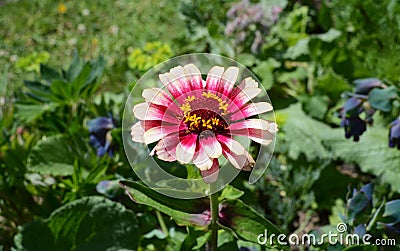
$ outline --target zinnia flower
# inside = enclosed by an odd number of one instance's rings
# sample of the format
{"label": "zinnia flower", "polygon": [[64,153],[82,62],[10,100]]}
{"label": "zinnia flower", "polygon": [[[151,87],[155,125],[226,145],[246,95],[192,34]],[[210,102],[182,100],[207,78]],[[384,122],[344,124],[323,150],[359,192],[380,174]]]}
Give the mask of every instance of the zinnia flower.
{"label": "zinnia flower", "polygon": [[166,161],[178,161],[183,164],[192,163],[199,168],[205,182],[214,182],[217,178],[219,167],[218,157],[223,156],[236,168],[246,170],[251,170],[255,163],[252,157],[239,142],[235,140],[232,136],[245,136],[258,143],[268,145],[273,139],[273,133],[277,131],[277,125],[271,121],[255,118],[248,118],[272,110],[272,105],[266,102],[253,103],[249,102],[261,92],[257,82],[251,78],[244,79],[239,86],[234,86],[239,72],[238,67],[229,67],[224,71],[223,67],[215,66],[209,72],[204,82],[201,73],[195,65],[190,64],[183,67],[179,66],[173,68],[167,73],[158,75],[166,90],[158,88],[145,89],[142,94],[146,102],[135,105],[133,109],[134,116],[139,120],[131,129],[132,141],[148,144],[158,142],[151,152],[151,156],[156,155],[160,159]]}

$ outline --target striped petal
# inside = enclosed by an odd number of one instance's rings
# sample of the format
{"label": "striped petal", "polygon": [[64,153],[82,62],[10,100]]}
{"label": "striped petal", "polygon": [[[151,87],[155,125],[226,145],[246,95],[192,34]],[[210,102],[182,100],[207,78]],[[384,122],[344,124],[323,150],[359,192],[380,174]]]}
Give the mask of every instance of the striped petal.
{"label": "striped petal", "polygon": [[255,164],[255,162],[251,155],[246,151],[242,155],[238,155],[234,153],[228,149],[224,149],[223,154],[224,156],[235,168],[247,171],[250,171]]}
{"label": "striped petal", "polygon": [[205,90],[206,89],[210,91],[218,91],[218,87],[221,80],[221,78],[224,72],[224,68],[223,67],[215,66],[209,71],[209,73],[207,74]]}
{"label": "striped petal", "polygon": [[179,120],[169,112],[168,115],[165,110],[166,109],[161,106],[156,105],[148,103],[142,103],[135,105],[133,108],[133,113],[136,118],[140,120],[161,120],[166,122],[175,123],[179,123]]}
{"label": "striped petal", "polygon": [[192,91],[193,90],[203,89],[203,83],[201,73],[199,69],[193,64],[189,64],[184,66],[184,70],[187,78],[189,80]]}
{"label": "striped petal", "polygon": [[240,155],[244,154],[245,150],[243,146],[237,141],[230,137],[229,137],[222,135],[217,135],[217,139],[224,147],[225,148],[229,149],[229,150],[238,155]]}
{"label": "striped petal", "polygon": [[230,132],[232,135],[243,136],[247,137],[252,140],[258,143],[265,145],[267,145],[271,143],[274,137],[272,133],[266,130],[249,128],[248,129],[244,129],[232,130]]}
{"label": "striped petal", "polygon": [[201,171],[201,174],[205,183],[213,183],[217,181],[219,173],[219,166],[218,159],[213,159],[213,163],[211,168],[209,170],[205,170]]}
{"label": "striped petal", "polygon": [[240,91],[232,101],[233,101],[228,108],[231,112],[234,112],[236,108],[236,110],[242,107],[248,102],[255,97],[261,93],[261,89],[260,88],[252,87],[248,87],[250,88],[246,88]]}
{"label": "striped petal", "polygon": [[228,97],[231,92],[233,88],[239,73],[239,68],[237,67],[228,67],[226,71],[223,74],[220,83],[218,91],[224,95],[224,96]]}
{"label": "striped petal", "polygon": [[217,158],[222,155],[222,149],[221,145],[216,138],[214,134],[210,133],[206,133],[209,135],[200,135],[200,144],[201,148],[203,148],[207,155],[211,158]]}
{"label": "striped petal", "polygon": [[159,141],[150,154],[152,157],[155,153],[159,159],[162,160],[172,162],[172,161],[176,161],[176,148],[179,142],[179,135],[177,134],[170,134]]}
{"label": "striped petal", "polygon": [[146,102],[168,107],[173,101],[166,91],[163,90],[159,88],[151,88],[143,90],[142,96],[145,98]]}
{"label": "striped petal", "polygon": [[176,148],[176,157],[178,161],[185,164],[189,163],[193,158],[196,148],[197,139],[197,135],[195,134],[190,134],[182,138]]}
{"label": "striped petal", "polygon": [[251,128],[255,129],[268,130],[270,129],[270,124],[268,121],[261,119],[248,119],[238,122],[236,122],[230,125],[228,129],[231,130],[235,130]]}
{"label": "striped petal", "polygon": [[171,126],[160,125],[162,126],[154,127],[152,128],[146,131],[145,131],[143,136],[145,144],[150,144],[157,141],[170,134],[179,132],[179,126],[175,125]]}
{"label": "striped petal", "polygon": [[132,126],[131,131],[132,141],[142,143],[144,142],[144,138],[143,136],[145,131],[141,124],[141,122],[137,122]]}
{"label": "striped petal", "polygon": [[205,151],[204,149],[205,148],[199,147],[195,154],[193,158],[193,163],[202,171],[208,170],[212,167],[213,163],[213,162],[209,157]]}
{"label": "striped petal", "polygon": [[266,102],[259,102],[257,103],[251,103],[245,106],[231,116],[231,119],[234,121],[238,120],[252,116],[264,113],[272,110],[273,109],[271,104]]}

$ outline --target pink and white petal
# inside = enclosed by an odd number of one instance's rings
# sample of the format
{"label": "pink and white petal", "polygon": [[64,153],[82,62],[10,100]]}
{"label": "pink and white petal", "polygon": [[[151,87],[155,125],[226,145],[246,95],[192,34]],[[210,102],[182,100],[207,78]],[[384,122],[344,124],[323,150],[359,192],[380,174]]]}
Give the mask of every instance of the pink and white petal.
{"label": "pink and white petal", "polygon": [[228,97],[231,92],[233,88],[239,73],[239,68],[237,67],[228,67],[226,71],[223,74],[220,83],[219,89],[218,90],[220,94],[221,92],[224,96]]}
{"label": "pink and white petal", "polygon": [[247,88],[258,88],[258,84],[253,78],[249,77],[245,79],[235,88],[234,88],[230,96],[231,100],[232,99],[237,95],[243,90]]}
{"label": "pink and white petal", "polygon": [[273,109],[271,104],[266,102],[259,102],[257,103],[251,103],[246,105],[238,111],[234,113],[231,117],[232,120],[234,121],[238,120],[252,116],[264,113],[272,110]]}
{"label": "pink and white petal", "polygon": [[244,154],[245,150],[243,146],[237,141],[230,137],[229,137],[219,134],[218,136],[217,134],[217,139],[223,146],[223,147],[228,149],[234,153],[238,155],[240,155]]}
{"label": "pink and white petal", "polygon": [[174,77],[173,85],[174,84],[180,87],[183,92],[183,94],[184,94],[191,91],[191,89],[190,80],[187,78],[186,73],[183,67],[182,66],[178,66],[173,68],[170,70],[170,74]]}
{"label": "pink and white petal", "polygon": [[132,141],[142,143],[144,142],[144,138],[143,136],[145,131],[141,124],[141,122],[137,122],[132,126],[131,131]]}
{"label": "pink and white petal", "polygon": [[258,82],[253,79],[254,78],[249,77],[245,79],[244,79],[238,87],[242,90],[248,88],[254,87],[257,88],[258,86]]}
{"label": "pink and white petal", "polygon": [[160,106],[148,103],[141,103],[136,105],[133,108],[133,113],[136,118],[140,120],[160,120],[171,123],[179,123],[179,121],[176,117],[171,114],[166,114],[165,109]]}
{"label": "pink and white petal", "polygon": [[154,127],[144,132],[144,136],[143,134],[145,144],[150,144],[157,141],[170,134],[179,132],[179,126],[175,125],[171,126],[160,125],[162,126]]}
{"label": "pink and white petal", "polygon": [[146,102],[164,106],[168,107],[173,101],[167,92],[159,88],[151,88],[143,90],[142,95],[145,98]]}
{"label": "pink and white petal", "polygon": [[270,126],[270,124],[268,121],[261,119],[249,119],[245,120],[233,123],[227,128],[230,130],[237,130],[250,128],[257,129],[265,130],[269,130]]}
{"label": "pink and white petal", "polygon": [[219,173],[219,164],[218,159],[213,159],[213,163],[212,167],[208,170],[205,170],[201,171],[201,174],[205,183],[213,183],[217,181]]}
{"label": "pink and white petal", "polygon": [[198,90],[203,89],[203,82],[200,70],[193,64],[189,64],[184,66],[184,70],[187,78],[189,79],[192,91],[193,90]]}
{"label": "pink and white petal", "polygon": [[154,127],[156,127],[161,126],[162,122],[161,120],[142,120],[144,121],[140,121],[142,128],[143,126],[144,131],[146,131]]}
{"label": "pink and white petal", "polygon": [[269,124],[269,128],[268,130],[272,133],[274,133],[278,132],[278,125],[275,123],[274,122],[270,122]]}
{"label": "pink and white petal", "polygon": [[176,159],[182,163],[186,164],[192,161],[196,149],[197,141],[197,136],[199,135],[193,134],[188,134],[182,138],[176,148]]}
{"label": "pink and white petal", "polygon": [[172,162],[172,161],[176,161],[176,146],[178,145],[179,141],[179,135],[177,134],[171,134],[160,140],[154,148],[150,154],[152,156],[156,153],[158,158],[161,160]]}
{"label": "pink and white petal", "polygon": [[211,158],[217,158],[222,155],[222,149],[221,145],[216,138],[214,134],[210,133],[212,134],[202,135],[200,135],[200,147],[203,148],[207,155]]}
{"label": "pink and white petal", "polygon": [[160,74],[159,77],[160,80],[167,89],[170,92],[174,99],[176,99],[178,98],[184,93],[182,87],[176,84],[175,83],[174,75],[173,75],[169,73],[163,73],[165,74]]}
{"label": "pink and white petal", "polygon": [[195,164],[200,170],[201,171],[208,170],[212,167],[213,163],[213,160],[209,158],[209,157],[205,151],[202,147],[199,147],[193,158],[193,164]]}
{"label": "pink and white petal", "polygon": [[255,164],[255,162],[251,155],[246,151],[242,155],[238,155],[234,153],[228,149],[224,149],[223,154],[226,159],[236,168],[241,170],[250,171]]}
{"label": "pink and white petal", "polygon": [[261,93],[261,89],[259,88],[254,87],[250,87],[242,90],[232,99],[232,101],[228,107],[228,109],[230,112],[234,112],[239,108],[243,107],[246,103]]}
{"label": "pink and white petal", "polygon": [[267,145],[271,143],[274,137],[274,135],[270,132],[267,130],[257,129],[250,128],[246,129],[232,130],[230,132],[232,135],[243,136],[247,137],[252,140],[258,143],[265,145]]}
{"label": "pink and white petal", "polygon": [[210,91],[218,91],[219,84],[221,80],[221,78],[224,72],[224,68],[219,66],[214,66],[209,72],[208,74],[207,74],[205,90],[206,89]]}

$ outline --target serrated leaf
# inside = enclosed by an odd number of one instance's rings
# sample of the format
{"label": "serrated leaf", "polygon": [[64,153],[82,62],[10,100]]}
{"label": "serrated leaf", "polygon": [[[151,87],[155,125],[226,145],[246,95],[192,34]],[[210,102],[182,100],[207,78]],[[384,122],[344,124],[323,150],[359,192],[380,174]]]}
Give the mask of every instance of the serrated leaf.
{"label": "serrated leaf", "polygon": [[352,89],[351,88],[347,81],[341,76],[337,74],[332,70],[329,70],[328,72],[321,76],[317,78],[317,84],[316,89],[330,96],[333,100],[337,100],[344,91],[348,90]]}
{"label": "serrated leaf", "polygon": [[397,96],[397,89],[394,85],[384,89],[377,89],[379,88],[374,89],[369,93],[368,97],[368,101],[373,108],[380,110],[384,112],[390,112],[392,108],[392,102]]}
{"label": "serrated leaf", "polygon": [[136,249],[138,242],[138,227],[135,215],[132,211],[126,210],[123,205],[101,197],[94,196],[92,197],[85,197],[67,204],[59,208],[52,213],[49,218],[43,221],[37,221],[23,227],[16,239],[17,250],[25,251],[42,250],[75,251],[98,250],[107,250]]}
{"label": "serrated leaf", "polygon": [[342,32],[333,28],[330,28],[328,31],[328,32],[322,34],[314,35],[314,37],[319,39],[325,42],[329,43],[335,40],[341,36]]}
{"label": "serrated leaf", "polygon": [[28,162],[28,169],[33,172],[37,172],[42,174],[59,175],[63,176],[66,175],[71,175],[73,172],[73,164],[76,156],[72,149],[69,147],[70,143],[64,136],[60,135],[55,135],[43,140],[39,141],[32,150]]}
{"label": "serrated leaf", "polygon": [[382,180],[392,185],[392,189],[396,191],[400,191],[400,183],[397,181],[400,180],[400,155],[397,150],[388,148],[388,137],[387,139],[388,129],[377,126],[374,126],[361,136],[359,143],[348,140],[344,140],[342,128],[338,129],[334,129],[330,134],[328,130],[323,140],[325,145],[330,148],[335,157],[336,158],[341,159],[349,163],[354,163],[360,166],[361,171],[373,174],[377,176],[381,176]]}
{"label": "serrated leaf", "polygon": [[258,243],[257,239],[260,234],[264,234],[267,229],[268,234],[280,234],[281,230],[276,226],[266,219],[260,215],[250,207],[245,204],[239,200],[226,200],[221,203],[221,207],[219,215],[218,223],[226,229],[233,232],[238,237],[242,239],[256,243]]}
{"label": "serrated leaf", "polygon": [[273,58],[268,58],[268,59],[262,62],[255,67],[253,68],[253,72],[259,77],[261,78],[262,82],[263,85],[266,90],[268,90],[272,87],[273,81],[273,70],[281,66],[280,62]]}
{"label": "serrated leaf", "polygon": [[284,55],[283,56],[284,58],[294,60],[299,57],[303,55],[308,55],[310,51],[308,46],[309,38],[305,38],[300,40],[293,46],[288,48]]}
{"label": "serrated leaf", "polygon": [[283,126],[287,140],[290,145],[288,156],[291,158],[296,160],[302,152],[305,155],[309,161],[320,159],[326,159],[330,157],[330,153],[322,143],[323,134],[331,131],[330,127],[307,116],[301,108],[300,104],[295,104],[284,110],[279,113],[288,118]]}
{"label": "serrated leaf", "polygon": [[150,188],[145,186],[138,182],[124,181],[119,181],[122,187],[134,202],[150,206],[172,217],[179,225],[194,226],[207,226],[210,222],[210,214],[209,201],[206,199],[191,199],[187,200],[174,198],[166,196]]}

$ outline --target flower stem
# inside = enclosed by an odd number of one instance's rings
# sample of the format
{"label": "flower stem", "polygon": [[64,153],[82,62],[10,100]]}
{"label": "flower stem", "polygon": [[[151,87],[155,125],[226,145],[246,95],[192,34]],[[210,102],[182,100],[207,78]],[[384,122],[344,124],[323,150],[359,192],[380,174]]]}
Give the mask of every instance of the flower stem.
{"label": "flower stem", "polygon": [[210,251],[217,251],[218,235],[218,226],[217,222],[218,218],[218,213],[219,209],[218,202],[217,182],[215,182],[210,184],[210,192],[212,193],[210,197],[211,218],[211,231],[212,229],[211,237],[209,245],[210,249]]}
{"label": "flower stem", "polygon": [[167,237],[169,233],[168,228],[167,228],[165,223],[160,212],[157,210],[155,210],[158,221],[160,225],[161,229],[164,233]]}

